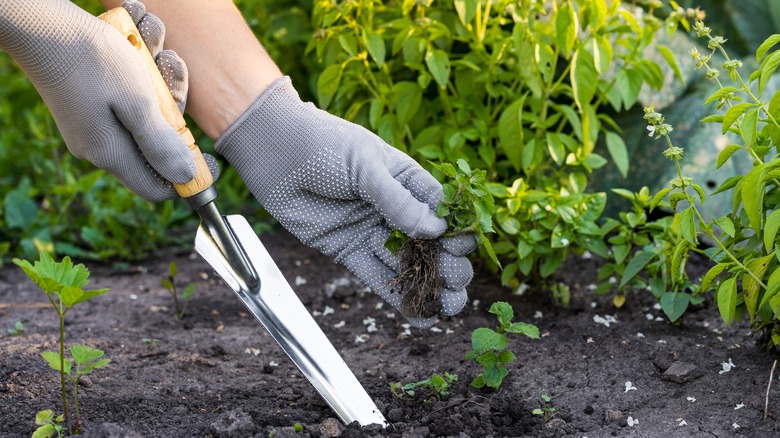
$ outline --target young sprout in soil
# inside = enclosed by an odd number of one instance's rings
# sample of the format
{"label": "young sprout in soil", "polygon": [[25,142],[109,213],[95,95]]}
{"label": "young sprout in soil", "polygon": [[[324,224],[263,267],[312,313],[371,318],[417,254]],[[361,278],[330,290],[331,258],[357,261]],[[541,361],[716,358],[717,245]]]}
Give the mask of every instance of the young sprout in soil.
{"label": "young sprout in soil", "polygon": [[448,395],[452,385],[458,378],[457,374],[452,374],[445,372],[443,377],[437,374],[433,374],[430,378],[420,381],[411,383],[403,384],[399,382],[394,382],[390,383],[391,392],[398,398],[410,399],[414,399],[419,390],[426,390],[425,401],[439,400]]}
{"label": "young sprout in soil", "polygon": [[190,299],[195,292],[196,288],[194,283],[187,284],[181,294],[181,301],[179,298],[179,293],[175,283],[175,279],[177,272],[177,267],[174,261],[171,261],[169,268],[169,273],[167,278],[161,278],[161,283],[173,297],[175,309],[175,315],[178,320],[181,320],[185,314],[187,305]]}
{"label": "young sprout in soil", "polygon": [[10,328],[7,329],[7,332],[12,335],[19,335],[23,333],[24,331],[24,327],[22,322],[20,321],[16,321],[14,325],[14,327]]}
{"label": "young sprout in soil", "polygon": [[[444,199],[438,204],[436,211],[438,216],[447,220],[448,228],[443,237],[473,234],[477,239],[478,244],[485,249],[493,262],[501,267],[490,242],[485,233],[494,232],[492,225],[492,217],[494,210],[494,198],[484,184],[486,176],[485,170],[471,169],[465,160],[459,159],[456,167],[449,163],[431,164],[449,178],[454,180],[443,184]],[[390,284],[391,290],[404,295],[402,310],[406,316],[425,318],[437,315],[441,309],[440,299],[443,282],[439,270],[439,242],[435,240],[411,239],[399,230],[394,230],[384,244],[394,254],[398,254],[401,260],[401,266],[397,275]]]}
{"label": "young sprout in soil", "polygon": [[[60,374],[61,394],[63,405],[64,419],[68,434],[79,434],[81,421],[78,409],[78,397],[76,384],[81,376],[96,368],[107,365],[107,360],[102,360],[97,363],[87,364],[103,355],[102,351],[76,345],[71,347],[71,353],[77,365],[76,374],[71,374],[73,361],[65,359],[65,339],[64,318],[66,313],[75,305],[105,293],[109,289],[83,290],[88,283],[89,272],[83,264],[74,265],[69,257],[65,257],[61,262],[55,262],[48,253],[42,253],[39,260],[34,265],[25,260],[13,259],[14,263],[22,268],[25,273],[45,292],[59,318],[59,352],[43,352],[42,357]],[[73,394],[76,412],[75,427],[71,428],[68,406],[66,375],[75,380]]]}
{"label": "young sprout in soil", "polygon": [[549,421],[553,417],[558,414],[556,408],[552,407],[551,396],[544,394],[540,396],[542,407],[534,409],[532,412],[533,415],[538,415],[543,416],[545,422]]}
{"label": "young sprout in soil", "polygon": [[60,415],[55,418],[53,410],[41,410],[36,415],[35,423],[39,426],[32,434],[32,438],[47,438],[56,435],[61,438],[64,432],[64,428],[62,424],[64,421],[64,415]]}
{"label": "young sprout in soil", "polygon": [[522,334],[535,339],[539,338],[539,331],[537,327],[531,324],[511,321],[514,316],[513,308],[507,302],[495,302],[488,311],[496,315],[500,325],[494,330],[482,327],[475,330],[472,334],[472,351],[466,353],[465,358],[475,360],[483,367],[483,373],[479,375],[472,381],[471,386],[478,388],[486,386],[496,389],[500,387],[503,380],[509,373],[506,365],[516,360],[516,356],[508,347],[508,333]]}

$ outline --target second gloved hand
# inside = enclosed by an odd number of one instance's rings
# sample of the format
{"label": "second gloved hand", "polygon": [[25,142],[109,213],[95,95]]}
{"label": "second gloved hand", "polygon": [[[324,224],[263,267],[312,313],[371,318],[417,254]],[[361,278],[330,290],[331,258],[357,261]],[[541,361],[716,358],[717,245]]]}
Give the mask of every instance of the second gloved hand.
{"label": "second gloved hand", "polygon": [[[442,197],[442,188],[439,182],[412,159],[364,128],[334,116],[300,100],[289,79],[284,76],[269,86],[255,101],[217,140],[216,148],[236,169],[253,194],[274,217],[305,244],[316,248],[348,267],[357,277],[400,312],[403,297],[389,289],[399,267],[399,258],[388,251],[383,244],[394,227],[412,238],[437,239],[446,231],[447,222],[435,214],[435,207]],[[465,288],[473,276],[472,266],[465,255],[476,247],[472,236],[439,239],[441,247],[439,265],[444,284],[441,299],[441,314],[454,315],[463,309],[467,299]],[[415,326],[426,327],[435,323],[435,318],[408,318]]]}

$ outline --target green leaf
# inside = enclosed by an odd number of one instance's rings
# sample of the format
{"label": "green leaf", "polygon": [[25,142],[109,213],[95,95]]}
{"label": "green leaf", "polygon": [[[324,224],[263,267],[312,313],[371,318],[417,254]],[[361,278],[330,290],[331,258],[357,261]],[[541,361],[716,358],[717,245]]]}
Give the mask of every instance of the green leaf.
{"label": "green leaf", "polygon": [[175,262],[176,261],[171,261],[169,265],[169,276],[171,277],[175,277],[177,274],[177,266]]}
{"label": "green leaf", "polygon": [[422,90],[416,82],[404,81],[396,83],[393,87],[394,100],[395,106],[394,108],[397,115],[398,121],[401,125],[405,125],[409,123],[418,111],[422,101]]}
{"label": "green leaf", "polygon": [[768,253],[773,247],[774,249],[778,229],[780,229],[780,209],[773,211],[767,218],[764,224],[764,233],[763,237],[764,241],[764,245]]}
{"label": "green leaf", "polygon": [[760,62],[768,50],[778,43],[780,40],[780,34],[774,34],[767,38],[758,48],[756,52],[756,60]]}
{"label": "green leaf", "polygon": [[85,375],[91,372],[92,370],[104,367],[110,363],[112,361],[109,359],[103,359],[98,361],[94,362],[88,364],[82,368],[81,373],[83,375]]}
{"label": "green leaf", "polygon": [[486,386],[496,389],[499,388],[504,378],[508,375],[508,371],[506,367],[499,365],[495,366],[491,366],[484,369],[483,378]]}
{"label": "green leaf", "polygon": [[507,327],[506,331],[511,333],[522,334],[531,338],[535,339],[539,339],[540,335],[538,327],[532,324],[519,322],[516,322],[511,324]]}
{"label": "green leaf", "polygon": [[434,79],[442,89],[446,86],[449,80],[450,70],[450,60],[447,53],[439,49],[429,49],[425,55],[425,62]]}
{"label": "green leaf", "polygon": [[742,149],[742,146],[734,144],[725,147],[718,155],[716,164],[716,168],[720,168],[724,164],[727,162],[727,161],[737,150]]}
{"label": "green leaf", "polygon": [[697,244],[696,239],[696,232],[693,208],[692,207],[684,210],[681,215],[681,224],[680,222],[681,233],[684,239],[690,243],[694,248]]}
{"label": "green leaf", "polygon": [[575,51],[571,63],[570,80],[574,95],[575,103],[581,111],[584,111],[585,106],[589,104],[593,97],[597,89],[598,83],[598,75],[595,69],[592,56],[585,50],[581,48]]}
{"label": "green leaf", "polygon": [[386,49],[384,41],[381,36],[374,32],[373,31],[367,30],[365,34],[366,44],[367,49],[369,54],[379,67],[381,68],[386,56]]}
{"label": "green leaf", "polygon": [[488,254],[491,260],[501,269],[501,264],[496,255],[493,249],[489,239],[480,231],[478,241]]}
{"label": "green leaf", "polygon": [[454,0],[454,5],[459,18],[461,22],[464,26],[467,25],[474,19],[478,5],[478,0]]}
{"label": "green leaf", "polygon": [[497,359],[500,364],[508,364],[513,362],[517,360],[516,356],[512,351],[508,350],[503,350],[497,355]]}
{"label": "green leaf", "polygon": [[780,63],[780,51],[774,52],[763,61],[761,67],[761,74],[759,78],[758,85],[758,92],[760,96],[763,92],[770,79],[775,72],[777,68]]}
{"label": "green leaf", "polygon": [[730,277],[723,281],[718,288],[717,299],[718,309],[723,320],[726,325],[731,325],[734,320],[736,312],[737,291],[736,284],[736,277]]}
{"label": "green leaf", "polygon": [[663,294],[660,302],[662,309],[671,322],[675,322],[685,313],[690,301],[690,295],[686,293],[667,292]]}
{"label": "green leaf", "polygon": [[26,194],[19,190],[12,190],[7,194],[4,204],[6,226],[10,228],[19,228],[24,229],[34,222],[36,216],[38,211],[38,207]]}
{"label": "green leaf", "polygon": [[623,287],[629,282],[657,255],[655,252],[647,251],[638,251],[627,265],[618,287]]}
{"label": "green leaf", "polygon": [[337,64],[334,64],[327,67],[320,75],[317,82],[317,91],[320,108],[324,110],[328,108],[339,87],[342,73],[341,65]]}
{"label": "green leaf", "polygon": [[734,237],[736,232],[735,227],[733,223],[729,217],[723,216],[724,217],[716,218],[715,222],[728,236]]}
{"label": "green leaf", "polygon": [[[761,288],[760,284],[751,276],[747,272],[743,274],[742,281],[743,296],[751,321],[755,316],[756,308],[757,310],[758,299]],[[746,264],[746,268],[758,278],[762,280],[771,261],[775,256],[775,254],[768,254],[767,256],[752,260]]]}
{"label": "green leaf", "polygon": [[51,437],[56,433],[56,429],[54,425],[50,423],[49,424],[45,424],[36,429],[31,436],[31,438],[47,438]]}
{"label": "green leaf", "polygon": [[706,292],[713,283],[717,277],[725,268],[730,267],[733,263],[719,263],[708,270],[708,271],[703,278],[700,287],[701,292]]}
{"label": "green leaf", "polygon": [[663,45],[655,45],[667,63],[674,73],[677,78],[680,82],[685,83],[685,81],[683,77],[679,67],[676,61],[675,56],[671,50],[667,47]]}
{"label": "green leaf", "polygon": [[569,53],[571,52],[577,39],[578,21],[573,7],[567,1],[558,11],[555,24],[556,30],[557,42],[564,57],[568,58]]}
{"label": "green leaf", "polygon": [[498,124],[498,131],[501,149],[515,169],[519,171],[522,167],[522,161],[524,144],[523,117],[523,107],[527,94],[525,94],[506,107],[501,114]]}
{"label": "green leaf", "polygon": [[473,351],[481,355],[492,350],[502,350],[508,347],[508,339],[506,335],[500,334],[489,328],[479,327],[472,332],[472,347]]}
{"label": "green leaf", "polygon": [[655,194],[651,201],[649,205],[650,209],[651,212],[666,196],[670,191],[671,193],[672,188],[668,187],[668,188],[661,189],[660,191]]}
{"label": "green leaf", "polygon": [[51,410],[42,410],[37,413],[35,419],[35,425],[43,425],[54,420],[54,412]]}
{"label": "green leaf", "polygon": [[766,164],[761,164],[751,169],[743,179],[741,186],[742,201],[744,205],[744,210],[754,231],[759,233],[761,229],[761,218],[763,215],[763,201],[765,189],[765,185],[763,178],[766,172]]}
{"label": "green leaf", "polygon": [[483,388],[485,385],[484,377],[481,373],[472,381],[470,385],[475,388]]}
{"label": "green leaf", "polygon": [[[51,351],[46,351],[41,353],[41,355],[51,368],[57,371],[61,371],[61,358],[59,353]],[[67,376],[71,374],[72,361],[68,359],[64,359],[64,372]]]}
{"label": "green leaf", "polygon": [[[768,304],[770,300],[780,292],[780,281],[776,281],[772,282],[770,281],[767,289],[763,296],[763,297],[758,308],[759,309],[763,308],[767,304]],[[780,272],[779,268],[775,273]]]}
{"label": "green leaf", "polygon": [[87,363],[102,357],[105,353],[101,350],[78,344],[73,344],[70,349],[71,354],[75,362],[80,365]]}
{"label": "green leaf", "polygon": [[724,117],[723,121],[722,130],[722,134],[725,134],[737,119],[748,109],[757,106],[753,103],[741,103],[733,106],[727,111]]}
{"label": "green leaf", "polygon": [[408,240],[408,236],[401,231],[396,229],[394,229],[390,234],[384,244],[385,247],[393,254],[397,254],[401,248]]}
{"label": "green leaf", "polygon": [[705,101],[704,105],[707,105],[711,103],[716,100],[721,99],[732,93],[739,91],[737,88],[729,86],[720,88],[711,94]]}
{"label": "green leaf", "polygon": [[514,316],[514,312],[512,307],[507,302],[501,301],[493,303],[489,309],[489,313],[497,315],[498,321],[502,327],[510,325]]}
{"label": "green leaf", "polygon": [[187,301],[192,297],[196,290],[196,285],[193,283],[189,283],[184,289],[182,292],[182,298],[186,301]]}
{"label": "green leaf", "polygon": [[740,128],[746,147],[751,148],[755,146],[757,135],[758,114],[759,108],[755,108],[745,113]]}
{"label": "green leaf", "polygon": [[629,161],[628,154],[625,142],[623,140],[620,136],[612,132],[606,132],[606,144],[609,152],[619,171],[624,178],[628,177]]}

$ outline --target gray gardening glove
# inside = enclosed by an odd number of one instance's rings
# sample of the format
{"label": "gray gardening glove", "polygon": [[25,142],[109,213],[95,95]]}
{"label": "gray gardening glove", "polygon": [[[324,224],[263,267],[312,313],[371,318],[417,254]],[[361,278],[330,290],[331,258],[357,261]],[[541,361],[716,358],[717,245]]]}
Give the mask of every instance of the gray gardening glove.
{"label": "gray gardening glove", "polygon": [[[384,244],[393,227],[413,238],[437,239],[447,229],[447,222],[436,215],[435,206],[442,197],[442,186],[415,161],[362,127],[331,115],[300,99],[289,78],[284,77],[271,84],[216,142],[216,150],[232,164],[260,203],[285,227],[305,244],[316,248],[343,264],[376,293],[398,310],[402,308],[402,296],[390,290],[389,284],[399,268],[399,259],[385,248]],[[465,287],[474,276],[471,265],[465,254],[474,250],[476,243],[472,235],[441,239],[440,268],[444,283],[441,315],[454,315],[464,307],[467,299]],[[418,328],[433,325],[436,317],[407,319]]]}
{"label": "gray gardening glove", "polygon": [[0,0],[0,50],[6,51],[24,70],[48,106],[69,149],[76,157],[86,159],[117,177],[124,185],[143,198],[152,201],[174,198],[176,194],[169,182],[186,183],[195,176],[195,163],[185,143],[162,116],[152,85],[139,56],[122,35],[110,26],[66,0]]}

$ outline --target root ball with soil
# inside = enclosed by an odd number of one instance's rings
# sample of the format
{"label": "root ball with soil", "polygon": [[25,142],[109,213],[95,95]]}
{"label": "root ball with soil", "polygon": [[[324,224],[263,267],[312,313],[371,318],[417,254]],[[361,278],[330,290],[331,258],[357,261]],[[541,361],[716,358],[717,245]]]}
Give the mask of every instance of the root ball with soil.
{"label": "root ball with soil", "polygon": [[400,258],[401,265],[396,277],[389,283],[392,293],[399,293],[403,295],[402,311],[407,317],[422,318],[428,318],[439,314],[441,310],[441,290],[444,284],[440,271],[439,259],[440,247],[439,242],[435,240],[417,239],[408,239],[400,248],[397,254]]}

